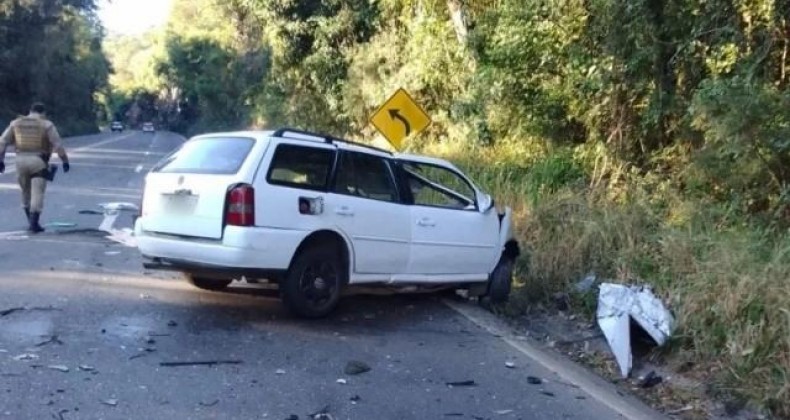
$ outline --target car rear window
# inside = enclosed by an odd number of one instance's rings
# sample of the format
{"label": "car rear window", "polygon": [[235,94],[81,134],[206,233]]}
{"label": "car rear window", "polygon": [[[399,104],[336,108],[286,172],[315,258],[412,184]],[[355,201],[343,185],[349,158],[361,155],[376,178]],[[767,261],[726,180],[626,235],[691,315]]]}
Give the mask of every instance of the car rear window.
{"label": "car rear window", "polygon": [[284,144],[280,144],[276,150],[268,173],[267,180],[270,184],[315,190],[327,190],[331,170],[334,163],[335,154],[333,150]]}
{"label": "car rear window", "polygon": [[157,172],[166,173],[213,174],[236,174],[244,162],[255,143],[255,139],[243,137],[211,137],[192,140],[184,144],[178,151],[166,158],[153,170]]}

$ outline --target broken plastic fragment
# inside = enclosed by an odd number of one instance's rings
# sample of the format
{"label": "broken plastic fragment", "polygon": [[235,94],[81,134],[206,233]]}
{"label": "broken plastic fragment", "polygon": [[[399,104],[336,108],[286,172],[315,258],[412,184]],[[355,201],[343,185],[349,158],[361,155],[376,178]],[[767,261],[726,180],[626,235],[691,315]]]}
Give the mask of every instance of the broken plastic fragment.
{"label": "broken plastic fragment", "polygon": [[632,368],[632,361],[630,331],[630,320],[632,319],[660,346],[666,343],[671,334],[674,327],[674,318],[659,299],[647,287],[629,286],[607,283],[602,283],[600,287],[597,314],[598,323],[606,338],[620,368],[622,377],[628,377]]}

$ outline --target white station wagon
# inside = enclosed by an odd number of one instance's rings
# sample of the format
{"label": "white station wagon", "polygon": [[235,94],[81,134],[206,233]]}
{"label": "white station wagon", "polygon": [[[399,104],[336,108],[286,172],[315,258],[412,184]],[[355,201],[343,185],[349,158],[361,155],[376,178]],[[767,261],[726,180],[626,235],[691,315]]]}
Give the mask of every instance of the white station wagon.
{"label": "white station wagon", "polygon": [[482,301],[501,302],[509,297],[514,262],[520,249],[511,235],[511,209],[498,212],[491,197],[483,192],[455,166],[444,160],[421,156],[398,154],[336,138],[293,129],[272,131],[216,133],[193,137],[159,163],[147,176],[141,213],[135,224],[135,234],[146,268],[181,271],[188,281],[199,288],[217,290],[227,287],[234,279],[267,280],[276,283],[283,301],[292,312],[302,317],[323,317],[337,306],[343,288],[352,285],[420,286],[427,287],[447,286],[467,290]]}

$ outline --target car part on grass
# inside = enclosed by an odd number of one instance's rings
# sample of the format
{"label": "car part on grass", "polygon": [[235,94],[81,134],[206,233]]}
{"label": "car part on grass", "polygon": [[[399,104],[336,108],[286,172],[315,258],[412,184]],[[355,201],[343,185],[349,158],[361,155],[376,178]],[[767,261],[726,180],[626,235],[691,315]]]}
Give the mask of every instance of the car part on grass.
{"label": "car part on grass", "polygon": [[674,328],[674,319],[671,313],[653,293],[649,287],[620,285],[603,282],[600,286],[597,314],[598,323],[606,338],[618,364],[623,378],[627,378],[630,374],[632,367],[631,336],[631,319],[648,334],[658,346],[665,344],[671,335]]}

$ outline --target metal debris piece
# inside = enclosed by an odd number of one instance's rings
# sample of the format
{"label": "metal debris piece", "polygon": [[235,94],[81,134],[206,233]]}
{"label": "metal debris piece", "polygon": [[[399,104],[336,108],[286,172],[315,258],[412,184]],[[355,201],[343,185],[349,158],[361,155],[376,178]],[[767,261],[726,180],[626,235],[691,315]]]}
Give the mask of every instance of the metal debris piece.
{"label": "metal debris piece", "polygon": [[119,401],[116,399],[105,399],[107,400],[102,400],[102,403],[106,405],[114,407],[117,406]]}
{"label": "metal debris piece", "polygon": [[29,354],[23,354],[13,357],[13,360],[18,361],[27,361],[34,360],[39,358],[39,356],[35,354],[31,354],[27,353]]}
{"label": "metal debris piece", "polygon": [[63,365],[49,365],[51,366],[46,366],[50,369],[59,371],[64,373],[68,373],[70,370],[67,366]]}
{"label": "metal debris piece", "polygon": [[495,414],[500,415],[506,415],[514,412],[515,411],[511,409],[507,409],[505,410],[498,410],[494,411]]}
{"label": "metal debris piece", "polygon": [[475,381],[473,380],[467,380],[465,381],[446,382],[446,385],[450,387],[464,387],[475,386],[477,385]]}
{"label": "metal debris piece", "polygon": [[62,345],[64,344],[59,338],[57,335],[53,335],[48,339],[35,345],[35,347],[42,347],[51,344],[55,344]]}
{"label": "metal debris piece", "polygon": [[674,319],[672,315],[655,295],[649,287],[618,285],[620,284],[602,283],[600,287],[598,302],[597,316],[598,324],[603,332],[619,366],[623,378],[629,377],[632,367],[632,360],[630,330],[631,318],[654,339],[657,345],[661,346],[668,340],[674,328]]}
{"label": "metal debris piece", "polygon": [[527,382],[530,384],[535,385],[543,384],[543,380],[540,378],[532,376],[528,376],[527,378]]}
{"label": "metal debris piece", "polygon": [[92,372],[96,370],[96,368],[92,366],[86,365],[80,365],[78,366],[79,370],[87,372]]}
{"label": "metal debris piece", "polygon": [[344,370],[345,374],[350,375],[357,375],[371,371],[371,367],[365,363],[360,361],[353,360],[348,362]]}
{"label": "metal debris piece", "polygon": [[650,388],[660,384],[663,380],[662,376],[657,375],[655,371],[651,371],[641,379],[640,378],[639,385],[642,388]]}
{"label": "metal debris piece", "polygon": [[168,327],[174,327],[178,326],[178,323],[176,321],[170,320],[167,324]]}
{"label": "metal debris piece", "polygon": [[283,375],[287,372],[283,369],[278,369],[274,372],[278,375]]}
{"label": "metal debris piece", "polygon": [[316,420],[334,420],[334,419],[329,412],[330,406],[326,406],[317,412],[308,415],[311,419]]}
{"label": "metal debris piece", "polygon": [[167,367],[197,366],[204,366],[229,365],[233,365],[242,364],[243,362],[239,360],[214,360],[212,361],[196,361],[174,362],[160,362],[160,366]]}
{"label": "metal debris piece", "polygon": [[555,394],[551,392],[543,390],[542,389],[541,394],[551,397],[555,397]]}
{"label": "metal debris piece", "polygon": [[212,401],[207,403],[202,401],[199,403],[201,406],[208,407],[212,407],[218,404],[220,400],[216,399]]}
{"label": "metal debris piece", "polygon": [[0,317],[4,317],[19,311],[22,311],[26,309],[23,307],[13,307],[15,308],[11,308],[0,311]]}
{"label": "metal debris piece", "polygon": [[343,385],[347,384],[347,380],[342,378],[340,378],[336,380],[336,383]]}
{"label": "metal debris piece", "polygon": [[511,362],[509,361],[505,363],[505,366],[510,369],[514,369],[516,366],[514,362]]}
{"label": "metal debris piece", "polygon": [[350,400],[353,403],[351,404],[356,404],[361,401],[361,397],[359,395],[355,395],[351,397]]}
{"label": "metal debris piece", "polygon": [[590,273],[581,280],[575,284],[574,288],[576,292],[581,293],[585,293],[591,290],[597,281],[597,277],[595,273]]}

